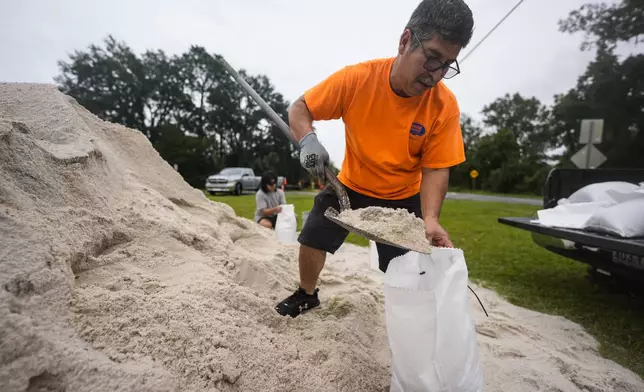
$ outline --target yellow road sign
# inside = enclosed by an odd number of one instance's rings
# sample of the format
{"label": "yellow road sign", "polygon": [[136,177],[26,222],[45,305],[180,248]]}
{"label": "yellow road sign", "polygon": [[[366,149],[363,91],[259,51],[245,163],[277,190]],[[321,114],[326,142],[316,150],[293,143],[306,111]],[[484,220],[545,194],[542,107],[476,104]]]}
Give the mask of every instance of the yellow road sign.
{"label": "yellow road sign", "polygon": [[470,173],[470,177],[474,179],[478,177],[479,174],[477,170],[471,170]]}

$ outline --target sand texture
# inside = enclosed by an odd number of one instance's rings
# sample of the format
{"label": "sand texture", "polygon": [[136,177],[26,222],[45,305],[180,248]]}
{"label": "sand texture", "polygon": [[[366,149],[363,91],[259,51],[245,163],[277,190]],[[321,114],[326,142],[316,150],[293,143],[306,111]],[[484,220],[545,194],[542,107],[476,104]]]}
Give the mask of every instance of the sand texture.
{"label": "sand texture", "polygon": [[[368,249],[347,245],[329,259],[320,279],[322,307],[295,319],[279,316],[272,307],[295,288],[298,277],[296,257],[297,248],[277,245],[274,233],[236,215],[230,207],[209,201],[200,191],[193,189],[159,156],[141,132],[101,121],[50,85],[0,84],[0,392],[124,391],[317,391],[381,391],[389,384],[390,368],[384,317],[381,273],[369,267]],[[487,391],[643,391],[641,378],[598,355],[596,342],[578,326],[563,319],[531,312],[508,304],[491,291],[477,289],[491,316],[486,319],[473,295],[470,299],[476,322]]]}
{"label": "sand texture", "polygon": [[410,249],[420,252],[431,252],[432,246],[425,234],[425,225],[422,219],[419,218],[405,209],[395,209],[371,206],[364,208],[347,210],[341,211],[338,217],[341,221],[361,230],[365,232],[370,233],[384,240],[394,244],[398,244]]}

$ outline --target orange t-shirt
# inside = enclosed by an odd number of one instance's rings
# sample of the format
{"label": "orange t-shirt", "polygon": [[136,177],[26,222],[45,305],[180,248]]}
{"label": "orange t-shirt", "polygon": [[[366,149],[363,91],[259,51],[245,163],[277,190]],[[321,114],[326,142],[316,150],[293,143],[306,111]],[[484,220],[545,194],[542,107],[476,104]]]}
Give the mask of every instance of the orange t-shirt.
{"label": "orange t-shirt", "polygon": [[333,74],[306,92],[304,100],[315,121],[342,118],[345,125],[346,146],[344,159],[338,179],[346,186],[355,191],[368,196],[384,199],[404,199],[420,192],[421,168],[446,168],[465,162],[464,149],[460,126],[460,111],[453,93],[441,82],[420,96],[405,98],[396,95],[390,87],[389,77],[394,58],[369,61],[347,66]]}

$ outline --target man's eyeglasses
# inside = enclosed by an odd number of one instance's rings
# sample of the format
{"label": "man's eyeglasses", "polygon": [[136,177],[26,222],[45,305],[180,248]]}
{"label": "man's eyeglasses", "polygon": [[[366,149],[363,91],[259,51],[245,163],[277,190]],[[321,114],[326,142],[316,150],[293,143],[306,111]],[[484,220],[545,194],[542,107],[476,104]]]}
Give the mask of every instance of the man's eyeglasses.
{"label": "man's eyeglasses", "polygon": [[412,32],[412,35],[420,47],[424,54],[427,59],[425,63],[424,62],[424,67],[427,71],[432,72],[442,69],[443,78],[448,79],[452,78],[460,73],[460,69],[457,61],[456,60],[451,64],[443,63],[435,57],[428,54],[427,53],[418,37]]}

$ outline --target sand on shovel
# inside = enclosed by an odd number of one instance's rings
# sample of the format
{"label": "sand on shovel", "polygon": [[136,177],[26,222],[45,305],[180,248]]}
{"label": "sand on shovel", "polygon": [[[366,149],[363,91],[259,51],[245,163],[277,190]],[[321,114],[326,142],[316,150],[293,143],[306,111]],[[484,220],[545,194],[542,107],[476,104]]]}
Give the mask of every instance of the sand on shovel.
{"label": "sand on shovel", "polygon": [[377,236],[392,243],[401,245],[411,249],[420,250],[431,252],[431,244],[425,235],[425,226],[424,221],[405,209],[397,209],[371,206],[365,208],[344,210],[340,212],[338,219],[354,227]]}
{"label": "sand on shovel", "polygon": [[[189,186],[173,168],[161,158],[141,132],[102,121],[51,85],[0,84],[0,391],[5,392],[235,391],[370,392],[383,390],[389,383],[391,373],[383,306],[382,273],[370,268],[368,249],[347,244],[329,258],[319,280],[321,307],[295,319],[278,316],[273,307],[298,285],[297,248],[278,245],[274,233],[236,215],[230,207],[208,200],[202,192]],[[476,322],[487,391],[643,391],[644,384],[638,376],[597,354],[597,342],[577,325],[559,317],[548,316],[512,306],[491,291],[476,288],[491,316],[486,319],[474,297],[470,298]]]}

